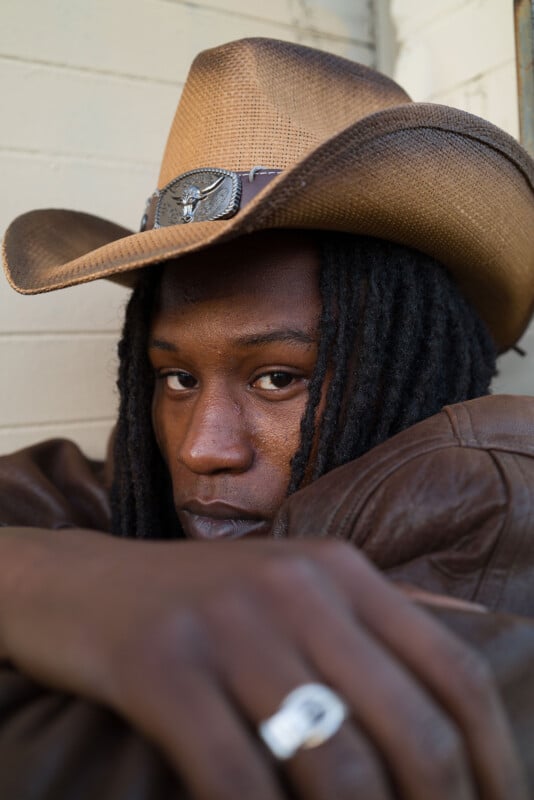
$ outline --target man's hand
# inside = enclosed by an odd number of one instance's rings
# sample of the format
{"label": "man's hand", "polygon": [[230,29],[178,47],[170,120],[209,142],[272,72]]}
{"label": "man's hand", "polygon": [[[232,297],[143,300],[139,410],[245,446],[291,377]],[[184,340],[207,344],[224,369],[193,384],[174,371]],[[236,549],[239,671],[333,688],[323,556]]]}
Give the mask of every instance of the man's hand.
{"label": "man's hand", "polygon": [[[507,726],[490,674],[479,657],[384,579],[352,546],[336,541],[287,541],[255,540],[220,543],[124,541],[90,532],[20,530],[0,533],[0,652],[36,680],[108,704],[159,745],[196,798],[279,800],[289,795],[308,800],[362,797],[379,800],[401,797],[416,800],[499,800],[526,797]],[[314,749],[302,751],[283,765],[275,762],[256,734],[258,723],[274,714],[284,697],[299,684],[324,681],[347,702],[351,715],[331,740]]]}

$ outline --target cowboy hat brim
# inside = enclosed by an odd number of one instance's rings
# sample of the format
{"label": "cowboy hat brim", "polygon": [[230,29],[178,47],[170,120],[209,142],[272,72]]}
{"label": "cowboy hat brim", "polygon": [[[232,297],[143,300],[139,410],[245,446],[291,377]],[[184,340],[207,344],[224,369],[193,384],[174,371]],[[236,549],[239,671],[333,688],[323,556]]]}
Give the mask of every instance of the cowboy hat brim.
{"label": "cowboy hat brim", "polygon": [[72,211],[48,209],[30,212],[17,218],[6,231],[3,248],[4,265],[10,284],[24,295],[45,292],[105,277],[133,285],[137,269],[188,254],[258,230],[291,228],[342,231],[387,239],[415,248],[435,258],[451,271],[462,291],[488,325],[501,352],[512,346],[523,332],[531,315],[534,296],[534,163],[514,139],[485,120],[459,110],[432,104],[410,103],[378,111],[345,128],[278,175],[231,219],[176,225],[136,233],[97,217]]}

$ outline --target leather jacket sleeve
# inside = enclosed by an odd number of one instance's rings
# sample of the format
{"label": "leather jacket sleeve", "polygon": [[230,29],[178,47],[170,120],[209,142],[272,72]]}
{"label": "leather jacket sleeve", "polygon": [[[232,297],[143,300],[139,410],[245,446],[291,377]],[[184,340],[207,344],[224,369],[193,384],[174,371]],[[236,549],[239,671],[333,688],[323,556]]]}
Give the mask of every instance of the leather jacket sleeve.
{"label": "leather jacket sleeve", "polygon": [[175,777],[154,748],[116,715],[92,703],[41,687],[7,665],[0,667],[0,797],[4,800],[120,800],[173,800],[185,797]]}
{"label": "leather jacket sleeve", "polygon": [[109,461],[104,463],[87,459],[73,442],[62,439],[52,439],[4,456],[0,456],[0,526],[49,528],[86,528],[109,532],[110,523],[109,490],[111,479]]}

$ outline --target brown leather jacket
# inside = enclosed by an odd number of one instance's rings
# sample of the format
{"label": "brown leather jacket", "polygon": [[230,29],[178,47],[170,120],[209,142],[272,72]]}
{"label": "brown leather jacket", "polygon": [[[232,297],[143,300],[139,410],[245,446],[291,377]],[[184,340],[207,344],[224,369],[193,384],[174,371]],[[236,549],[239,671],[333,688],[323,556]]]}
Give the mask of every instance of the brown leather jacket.
{"label": "brown leather jacket", "polygon": [[[405,431],[351,463],[336,470],[289,498],[280,510],[272,531],[276,537],[337,537],[350,540],[392,578],[429,590],[485,605],[491,613],[434,611],[445,623],[485,653],[495,673],[534,796],[534,398],[494,396],[447,407],[441,413]],[[90,800],[160,800],[186,796],[157,752],[114,714],[85,701],[42,688],[6,665],[0,671],[0,799],[5,800]],[[0,525],[109,530],[109,466],[87,460],[73,443],[55,439],[0,459]]]}

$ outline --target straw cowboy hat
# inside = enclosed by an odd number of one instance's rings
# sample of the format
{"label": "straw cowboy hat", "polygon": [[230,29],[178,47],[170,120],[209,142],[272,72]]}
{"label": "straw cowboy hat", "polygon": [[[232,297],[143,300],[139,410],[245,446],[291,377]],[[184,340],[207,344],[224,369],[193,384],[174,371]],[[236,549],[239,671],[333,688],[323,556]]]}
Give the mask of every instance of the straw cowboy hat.
{"label": "straw cowboy hat", "polygon": [[460,287],[488,325],[501,351],[513,345],[527,325],[534,301],[534,162],[514,139],[483,119],[445,106],[413,102],[396,83],[373,70],[328,53],[281,41],[256,38],[237,41],[200,53],[191,67],[167,142],[157,189],[148,201],[141,231],[136,233],[94,215],[54,209],[32,211],[17,218],[6,231],[3,250],[4,266],[11,285],[21,293],[39,293],[104,277],[133,284],[136,269],[190,253],[254,231],[277,228],[322,229],[369,235],[399,242],[429,254],[450,269]]}

